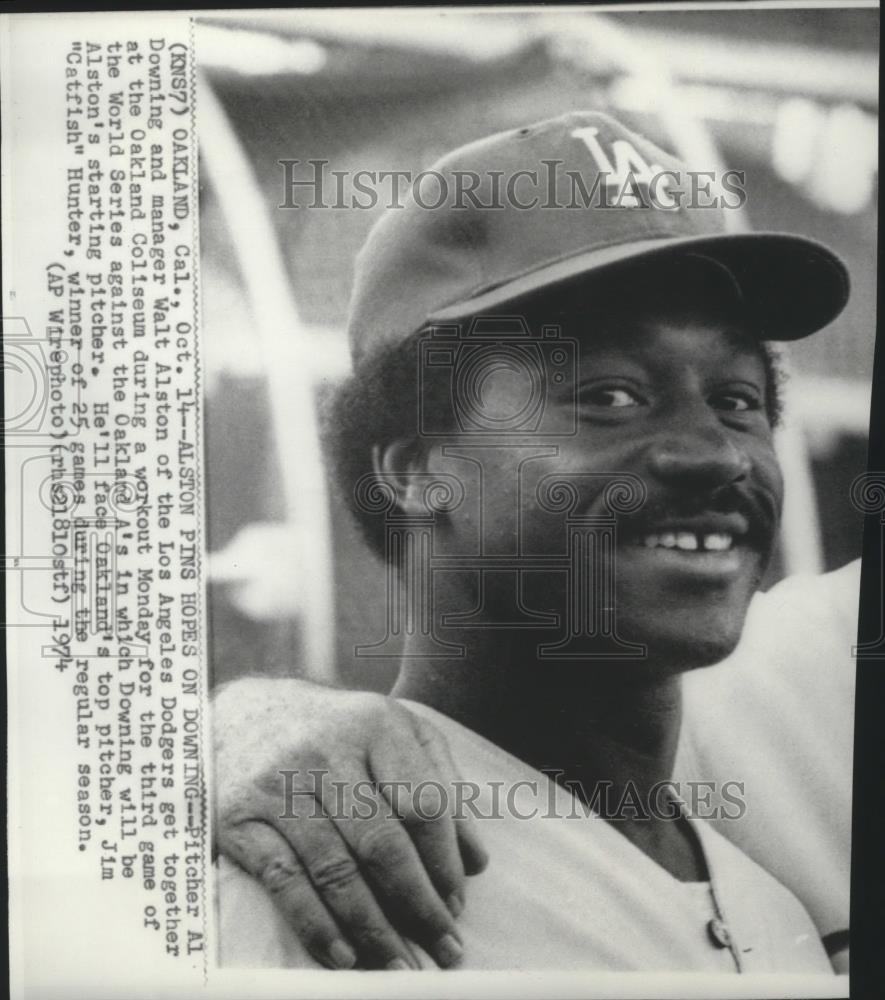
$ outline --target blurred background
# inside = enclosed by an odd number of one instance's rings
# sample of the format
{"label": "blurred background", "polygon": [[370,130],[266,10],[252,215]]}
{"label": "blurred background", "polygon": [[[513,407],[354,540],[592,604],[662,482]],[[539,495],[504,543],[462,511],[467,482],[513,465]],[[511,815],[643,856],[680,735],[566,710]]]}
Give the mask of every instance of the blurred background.
{"label": "blurred background", "polygon": [[421,170],[450,149],[488,134],[577,109],[603,109],[702,170],[723,165],[747,171],[748,206],[733,219],[734,227],[785,230],[821,239],[838,251],[852,272],[852,301],[838,322],[788,355],[787,419],[778,443],[788,482],[783,538],[768,584],[786,573],[833,569],[860,555],[862,517],[848,502],[849,483],[864,470],[875,328],[878,111],[878,9],[814,9],[617,12],[490,12],[458,10],[232,12],[198,21],[201,239],[211,650],[214,684],[247,672],[310,677],[332,683],[383,690],[392,682],[396,661],[354,657],[354,646],[385,637],[385,568],[366,551],[348,514],[333,494],[325,461],[322,403],[350,367],[344,331],[355,256],[384,203],[374,210],[307,209],[313,194],[302,188],[303,207],[284,209],[283,160],[328,160],[327,170]]}

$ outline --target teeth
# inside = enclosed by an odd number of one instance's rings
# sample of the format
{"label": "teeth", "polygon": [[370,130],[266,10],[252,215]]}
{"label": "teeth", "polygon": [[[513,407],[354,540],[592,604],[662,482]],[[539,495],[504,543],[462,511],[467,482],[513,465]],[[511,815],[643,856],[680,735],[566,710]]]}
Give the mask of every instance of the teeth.
{"label": "teeth", "polygon": [[658,534],[648,534],[639,542],[643,546],[649,548],[661,547],[670,549],[677,548],[684,551],[726,551],[732,548],[733,542],[733,536],[727,533],[711,533],[700,536],[692,532],[666,532]]}
{"label": "teeth", "polygon": [[705,549],[709,551],[725,551],[731,548],[732,544],[732,536],[725,533],[712,533],[704,536],[703,541]]}

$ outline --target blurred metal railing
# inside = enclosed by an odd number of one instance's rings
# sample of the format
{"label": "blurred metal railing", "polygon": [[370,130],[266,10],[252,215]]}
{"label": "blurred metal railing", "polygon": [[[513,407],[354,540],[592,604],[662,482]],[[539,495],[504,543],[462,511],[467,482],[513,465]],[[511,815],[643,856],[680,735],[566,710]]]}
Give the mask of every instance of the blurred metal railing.
{"label": "blurred metal railing", "polygon": [[[207,78],[200,76],[198,98],[201,163],[214,190],[231,238],[254,322],[254,347],[262,352],[286,512],[286,523],[232,542],[224,553],[209,553],[209,580],[239,581],[248,586],[252,577],[275,570],[267,560],[288,558],[291,563],[281,580],[293,588],[300,610],[305,664],[295,664],[316,680],[334,677],[334,597],[329,501],[321,449],[311,366],[298,361],[307,356],[309,348],[266,202],[244,150]],[[275,540],[290,542],[276,547]]]}

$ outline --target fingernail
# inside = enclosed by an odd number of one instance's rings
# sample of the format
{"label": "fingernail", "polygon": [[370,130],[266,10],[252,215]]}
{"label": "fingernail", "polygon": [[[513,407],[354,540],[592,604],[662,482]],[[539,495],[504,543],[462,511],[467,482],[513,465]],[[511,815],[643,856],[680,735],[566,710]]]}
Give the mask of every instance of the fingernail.
{"label": "fingernail", "polygon": [[458,918],[463,911],[465,903],[463,892],[459,889],[452,892],[447,901],[447,905],[454,918]]}
{"label": "fingernail", "polygon": [[356,955],[352,948],[343,940],[335,940],[329,948],[329,956],[332,963],[337,969],[350,969],[355,966],[357,959]]}
{"label": "fingernail", "polygon": [[391,960],[386,967],[389,970],[409,970],[410,966],[406,963],[404,959],[398,957]]}
{"label": "fingernail", "polygon": [[447,967],[456,963],[460,960],[463,955],[463,951],[462,947],[452,934],[446,934],[437,941],[434,949],[436,957],[440,964]]}

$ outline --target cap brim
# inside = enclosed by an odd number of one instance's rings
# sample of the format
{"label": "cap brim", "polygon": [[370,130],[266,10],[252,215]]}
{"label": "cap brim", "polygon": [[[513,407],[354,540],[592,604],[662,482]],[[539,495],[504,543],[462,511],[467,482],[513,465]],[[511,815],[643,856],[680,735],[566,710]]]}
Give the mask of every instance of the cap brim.
{"label": "cap brim", "polygon": [[848,300],[850,287],[848,271],[839,257],[824,245],[808,238],[785,234],[762,232],[699,237],[652,239],[590,251],[545,266],[435,312],[428,319],[428,323],[453,322],[479,315],[535,294],[630,263],[690,252],[701,253],[722,263],[732,272],[760,325],[760,337],[765,340],[784,341],[800,339],[823,328],[839,315]]}

